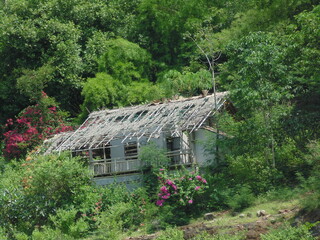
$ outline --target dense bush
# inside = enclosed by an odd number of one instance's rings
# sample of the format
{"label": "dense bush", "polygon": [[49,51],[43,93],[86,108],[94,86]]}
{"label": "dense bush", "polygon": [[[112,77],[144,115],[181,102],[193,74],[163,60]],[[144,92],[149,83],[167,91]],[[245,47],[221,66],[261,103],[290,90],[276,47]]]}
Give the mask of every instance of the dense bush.
{"label": "dense bush", "polygon": [[139,160],[144,163],[141,170],[142,170],[143,174],[143,185],[146,190],[151,198],[156,198],[156,194],[158,190],[159,183],[157,174],[160,168],[165,168],[169,167],[170,159],[166,157],[165,152],[165,151],[156,147],[155,144],[147,144],[149,145],[142,146],[139,152]]}
{"label": "dense bush", "polygon": [[32,234],[32,239],[71,239],[80,239],[87,234],[89,229],[89,225],[84,218],[80,218],[76,215],[78,215],[78,210],[73,208],[69,210],[58,209],[55,215],[50,215],[50,221],[52,222],[51,226],[46,226],[42,227],[40,232],[37,228]]}
{"label": "dense bush", "polygon": [[183,231],[176,228],[169,228],[167,229],[161,233],[159,237],[156,238],[159,240],[183,240],[184,238]]}
{"label": "dense bush", "polygon": [[310,230],[308,226],[306,225],[302,225],[298,227],[294,227],[286,225],[278,229],[272,230],[266,234],[263,234],[261,237],[262,240],[281,240],[285,239],[290,240],[314,240],[317,239],[313,237],[309,231]]}
{"label": "dense bush", "polygon": [[304,178],[302,174],[299,174],[301,183],[302,190],[304,191],[305,195],[305,196],[301,201],[304,208],[308,211],[316,210],[320,208],[320,180],[319,182],[320,176],[320,142],[318,141],[314,141],[309,144],[308,149],[308,154],[305,155],[305,159],[310,165],[310,172],[311,172],[309,176],[305,177]]}
{"label": "dense bush", "polygon": [[235,185],[234,181],[227,176],[221,173],[217,173],[213,174],[212,173],[208,173],[204,175],[208,183],[208,187],[202,196],[199,196],[203,199],[205,199],[205,201],[200,201],[199,207],[204,211],[220,210],[225,209],[228,207],[227,202],[230,193],[230,189]]}
{"label": "dense bush", "polygon": [[251,187],[249,187],[245,185],[239,185],[241,186],[236,186],[234,189],[230,190],[229,196],[227,200],[227,203],[230,208],[235,211],[239,211],[252,205],[255,199],[255,197],[250,188]]}
{"label": "dense bush", "polygon": [[90,175],[88,169],[76,158],[72,158],[68,155],[63,155],[59,156],[52,155],[46,156],[36,156],[30,157],[13,167],[7,166],[1,179],[0,188],[0,202],[1,208],[0,212],[1,218],[1,226],[6,230],[9,235],[13,233],[13,229],[30,234],[36,226],[41,227],[49,222],[49,216],[55,214],[61,208],[72,205],[77,195],[81,194],[82,186],[90,183]]}

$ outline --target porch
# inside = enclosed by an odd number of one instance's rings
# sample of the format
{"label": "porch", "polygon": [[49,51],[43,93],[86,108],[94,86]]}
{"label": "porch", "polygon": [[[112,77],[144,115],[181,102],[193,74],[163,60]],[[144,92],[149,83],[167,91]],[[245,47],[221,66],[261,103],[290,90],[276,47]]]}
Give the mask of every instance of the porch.
{"label": "porch", "polygon": [[[141,172],[142,167],[147,164],[138,159],[138,154],[133,156],[126,157],[122,158],[102,159],[96,159],[90,162],[90,168],[93,173],[93,177],[98,177],[116,175],[121,175],[125,174]],[[191,150],[188,149],[184,150],[178,150],[167,152],[167,156],[170,160],[170,169],[178,166],[186,166],[186,167],[190,166],[194,163],[192,155]]]}

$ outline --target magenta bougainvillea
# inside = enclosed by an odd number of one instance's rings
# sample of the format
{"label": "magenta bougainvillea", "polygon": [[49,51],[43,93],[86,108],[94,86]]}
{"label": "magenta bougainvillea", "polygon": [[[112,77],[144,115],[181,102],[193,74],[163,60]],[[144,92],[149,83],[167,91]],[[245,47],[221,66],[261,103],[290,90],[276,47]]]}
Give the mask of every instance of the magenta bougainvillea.
{"label": "magenta bougainvillea", "polygon": [[169,173],[164,169],[160,169],[158,175],[158,179],[160,183],[160,187],[158,195],[158,199],[156,201],[156,205],[163,206],[166,202],[169,203],[181,205],[186,205],[194,203],[194,197],[199,194],[203,193],[207,186],[207,181],[202,177],[195,172],[191,172],[186,170],[184,171]]}
{"label": "magenta bougainvillea", "polygon": [[[35,104],[37,105],[30,106],[23,110],[15,120],[11,119],[8,119],[5,125],[5,129],[4,138],[5,147],[3,151],[6,158],[11,159],[15,158],[19,158],[23,156],[30,150],[41,143],[45,139],[50,135],[68,131],[72,130],[72,127],[65,124],[62,113],[58,111],[56,106],[47,106],[44,104]],[[42,96],[44,98],[48,98],[44,92]]]}

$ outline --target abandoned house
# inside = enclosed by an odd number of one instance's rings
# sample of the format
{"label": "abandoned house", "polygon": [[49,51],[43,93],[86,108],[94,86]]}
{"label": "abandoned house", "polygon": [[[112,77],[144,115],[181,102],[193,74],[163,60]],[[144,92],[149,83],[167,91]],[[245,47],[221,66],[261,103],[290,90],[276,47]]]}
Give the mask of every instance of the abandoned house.
{"label": "abandoned house", "polygon": [[138,159],[139,148],[149,142],[153,142],[159,148],[165,149],[172,165],[183,165],[187,166],[196,165],[204,165],[208,159],[213,157],[206,154],[203,146],[203,142],[209,134],[217,134],[212,123],[214,114],[222,108],[226,101],[227,92],[221,92],[214,95],[192,97],[169,101],[161,103],[155,103],[108,110],[104,110],[92,112],[82,125],[74,131],[57,135],[48,141],[48,149],[45,153],[67,151],[71,151],[73,156],[81,156],[89,159],[90,166],[93,171],[95,181],[99,184],[106,184],[114,180],[114,176],[117,175],[117,181],[130,181],[136,179],[140,172],[141,167],[143,163]]}

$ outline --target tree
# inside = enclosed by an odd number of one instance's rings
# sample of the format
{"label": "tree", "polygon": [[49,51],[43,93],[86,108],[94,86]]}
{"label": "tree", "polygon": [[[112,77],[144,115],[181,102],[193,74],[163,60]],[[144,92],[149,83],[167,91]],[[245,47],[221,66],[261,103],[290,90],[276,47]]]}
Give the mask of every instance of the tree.
{"label": "tree", "polygon": [[83,120],[87,116],[88,112],[96,110],[103,107],[111,108],[144,103],[152,100],[161,98],[162,94],[158,86],[149,81],[151,77],[151,71],[152,63],[150,54],[145,50],[136,44],[121,38],[116,39],[112,39],[104,42],[106,51],[99,59],[99,73],[97,73],[95,78],[88,78],[86,83],[84,85],[82,92],[84,98],[84,102],[82,105],[82,112],[79,119]]}
{"label": "tree", "polygon": [[[284,102],[292,97],[290,90],[291,84],[291,76],[287,74],[288,67],[284,64],[285,56],[284,50],[278,44],[274,37],[267,33],[260,32],[253,33],[243,38],[239,41],[233,42],[227,49],[227,54],[229,59],[221,68],[223,72],[221,79],[225,85],[231,89],[231,98],[238,110],[238,119],[242,119],[243,124],[248,127],[254,125],[258,128],[249,130],[254,133],[260,133],[259,139],[263,141],[261,150],[265,152],[265,158],[274,169],[276,166],[276,129],[281,118],[291,108],[286,108]],[[255,124],[257,120],[264,124],[260,126]]]}
{"label": "tree", "polygon": [[0,99],[1,103],[0,110],[0,120],[3,124],[7,118],[12,118],[31,103],[20,91],[16,89],[17,79],[24,79],[23,83],[29,82],[45,68],[51,66],[52,70],[48,76],[52,79],[44,85],[36,85],[46,88],[43,90],[56,99],[64,110],[68,110],[74,117],[79,111],[79,106],[83,100],[80,95],[83,83],[86,78],[94,76],[97,71],[95,63],[100,54],[106,51],[103,44],[99,46],[103,38],[118,35],[125,37],[131,32],[133,21],[133,14],[139,1],[131,1],[117,0],[107,1],[99,0],[85,1],[65,0],[67,1],[54,0],[44,1],[36,0],[28,1],[24,0],[20,1],[13,0],[3,2],[0,7],[0,56],[1,60],[0,73]]}
{"label": "tree", "polygon": [[202,90],[208,90],[212,89],[212,84],[210,72],[201,68],[199,71],[193,72],[186,70],[180,72],[176,70],[170,70],[164,73],[158,80],[158,84],[160,88],[164,90],[164,95],[169,98],[173,97],[175,95],[180,95],[188,97],[200,94]]}
{"label": "tree", "polygon": [[133,40],[141,43],[141,45],[148,49],[157,61],[172,66],[179,64],[185,64],[188,62],[189,54],[193,49],[193,44],[183,38],[183,34],[188,31],[192,33],[198,28],[206,17],[212,5],[211,1],[202,0],[198,1],[190,0],[186,1],[182,0],[171,0],[167,1],[159,0],[142,0],[138,9],[138,22],[137,27],[140,34]]}
{"label": "tree", "polygon": [[119,81],[123,84],[127,84],[133,81],[143,81],[151,79],[150,72],[151,74],[151,55],[144,49],[140,47],[136,44],[121,38],[113,39],[106,42],[106,50],[99,62],[99,72],[106,72]]}

